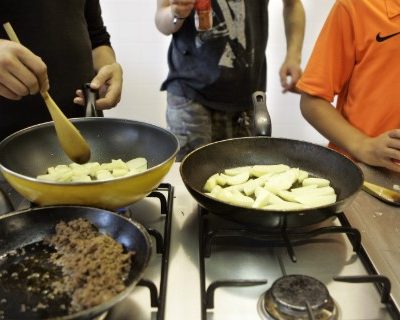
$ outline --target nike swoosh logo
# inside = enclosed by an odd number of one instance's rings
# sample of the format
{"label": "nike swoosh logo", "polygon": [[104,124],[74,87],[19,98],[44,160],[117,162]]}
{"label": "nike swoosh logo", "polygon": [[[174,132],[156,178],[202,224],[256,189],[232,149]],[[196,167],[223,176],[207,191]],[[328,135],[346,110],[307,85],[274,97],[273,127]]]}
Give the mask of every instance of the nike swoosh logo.
{"label": "nike swoosh logo", "polygon": [[382,42],[387,40],[395,36],[400,34],[400,32],[396,32],[398,33],[394,33],[386,36],[381,36],[379,32],[376,36],[376,41],[378,42]]}

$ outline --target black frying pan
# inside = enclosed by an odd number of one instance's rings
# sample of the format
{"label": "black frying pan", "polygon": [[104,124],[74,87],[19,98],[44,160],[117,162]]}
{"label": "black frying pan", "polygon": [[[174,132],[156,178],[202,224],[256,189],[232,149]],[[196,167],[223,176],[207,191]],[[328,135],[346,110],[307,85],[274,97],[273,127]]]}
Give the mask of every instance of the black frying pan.
{"label": "black frying pan", "polygon": [[[219,215],[224,218],[254,227],[263,229],[290,228],[305,226],[320,222],[343,210],[360,189],[363,182],[363,173],[356,164],[344,156],[332,150],[322,146],[306,142],[287,139],[263,137],[249,137],[221,141],[206,145],[190,153],[181,163],[180,172],[184,183],[190,193],[201,205],[212,213]],[[314,176],[329,179],[338,196],[337,203],[326,206],[304,210],[292,211],[269,211],[258,209],[246,208],[232,205],[217,200],[204,194],[202,189],[207,179],[212,175],[230,168],[258,164],[284,164],[310,172]]]}
{"label": "black frying pan", "polygon": [[[91,319],[103,313],[123,299],[130,293],[142,276],[150,258],[151,250],[151,241],[144,227],[115,213],[96,208],[73,206],[60,206],[31,209],[21,212],[8,214],[0,217],[0,272],[9,267],[22,278],[28,274],[38,273],[40,278],[33,278],[27,282],[14,278],[9,274],[0,276],[0,308],[4,313],[4,319],[51,319],[55,318],[64,320],[69,319]],[[100,232],[107,234],[123,245],[126,250],[137,252],[132,259],[132,266],[126,282],[126,288],[120,293],[101,305],[67,316],[67,311],[60,306],[68,304],[68,299],[65,297],[50,301],[49,307],[33,312],[32,308],[37,306],[38,301],[45,293],[47,283],[43,276],[46,272],[57,277],[56,269],[46,261],[45,246],[41,244],[42,239],[48,235],[53,234],[55,225],[63,220],[67,221],[79,218],[84,218],[88,220],[98,228]],[[22,259],[28,255],[38,259],[40,263],[36,263]],[[4,260],[4,255],[17,249],[18,254]],[[33,293],[28,287],[39,287],[39,293]],[[24,247],[26,254],[22,254],[20,249]]]}
{"label": "black frying pan", "polygon": [[[265,136],[258,136],[225,140],[209,144],[193,151],[184,158],[180,167],[180,174],[187,189],[200,205],[207,209],[212,213],[219,215],[226,219],[231,220],[259,229],[295,228],[311,225],[322,221],[343,210],[361,188],[363,181],[363,174],[360,168],[351,160],[339,153],[328,148],[308,142],[281,138],[273,138]],[[208,178],[215,173],[222,172],[228,168],[252,165],[262,165],[264,164],[284,164],[310,172],[313,176],[329,179],[338,196],[337,202],[330,205],[303,210],[291,211],[276,211],[247,208],[231,205],[208,196],[203,193],[203,187]],[[255,125],[259,135],[270,135],[272,130],[269,115],[265,103],[265,97],[263,93],[256,92],[253,96],[255,108],[256,121]]]}

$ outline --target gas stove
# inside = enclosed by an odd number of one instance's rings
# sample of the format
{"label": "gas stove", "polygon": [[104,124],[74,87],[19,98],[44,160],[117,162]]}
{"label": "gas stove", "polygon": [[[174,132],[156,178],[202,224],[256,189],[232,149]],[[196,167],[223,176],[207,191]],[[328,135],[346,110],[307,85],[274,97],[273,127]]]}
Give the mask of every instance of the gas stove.
{"label": "gas stove", "polygon": [[[400,304],[392,301],[385,275],[374,275],[374,266],[358,239],[363,233],[352,227],[346,217],[342,214],[315,227],[324,231],[301,230],[305,235],[289,235],[291,246],[287,247],[282,237],[274,238],[263,235],[249,236],[245,227],[224,220],[200,208],[185,188],[179,174],[179,164],[175,164],[165,180],[174,185],[175,193],[173,209],[172,228],[166,309],[165,319],[268,319],[260,309],[265,297],[278,280],[293,275],[308,277],[323,286],[322,291],[331,298],[338,316],[332,319],[400,319]],[[312,308],[319,303],[311,299],[310,304]],[[332,227],[343,230],[328,232]],[[315,317],[315,319],[330,319],[329,317]],[[286,319],[301,319],[299,316]],[[310,315],[302,319],[313,319]],[[307,311],[307,307],[301,307]]]}
{"label": "gas stove", "polygon": [[[244,226],[225,220],[200,208],[185,188],[179,174],[179,163],[175,163],[160,187],[148,197],[124,209],[120,213],[143,224],[152,236],[153,250],[150,262],[141,281],[128,298],[117,305],[101,318],[110,320],[149,319],[170,320],[189,319],[193,320],[220,319],[340,319],[344,320],[389,319],[400,319],[398,299],[391,294],[390,281],[382,274],[376,274],[376,266],[362,246],[363,233],[352,227],[343,213],[318,225],[290,232],[269,234],[250,231]],[[12,199],[21,208],[25,203]]]}

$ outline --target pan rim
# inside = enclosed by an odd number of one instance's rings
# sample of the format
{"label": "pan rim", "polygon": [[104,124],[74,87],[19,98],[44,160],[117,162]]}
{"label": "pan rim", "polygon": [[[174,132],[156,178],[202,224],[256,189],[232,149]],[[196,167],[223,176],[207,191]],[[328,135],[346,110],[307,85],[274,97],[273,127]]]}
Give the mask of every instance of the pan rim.
{"label": "pan rim", "polygon": [[[192,154],[200,151],[200,150],[213,145],[225,143],[229,141],[240,140],[262,140],[266,139],[275,140],[285,141],[299,143],[303,143],[307,144],[311,146],[316,146],[324,149],[335,154],[337,154],[342,157],[356,165],[362,174],[362,171],[357,164],[357,162],[351,158],[325,145],[319,144],[304,140],[296,139],[281,137],[259,136],[248,136],[246,137],[239,137],[226,139],[213,142],[207,144],[199,147],[189,153],[183,158],[182,163]],[[0,145],[1,147],[1,142]]]}

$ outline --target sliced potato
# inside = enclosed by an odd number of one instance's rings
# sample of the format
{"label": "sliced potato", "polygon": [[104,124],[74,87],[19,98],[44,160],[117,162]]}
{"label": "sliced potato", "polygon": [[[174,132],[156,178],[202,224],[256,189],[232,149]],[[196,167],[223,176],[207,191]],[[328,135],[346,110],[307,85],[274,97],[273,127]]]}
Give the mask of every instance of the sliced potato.
{"label": "sliced potato", "polygon": [[260,187],[258,187],[256,193],[256,197],[255,201],[253,205],[253,208],[262,208],[269,204],[270,204],[277,199],[272,199],[272,198],[274,195],[272,193],[265,189]]}
{"label": "sliced potato", "polygon": [[212,189],[210,193],[211,193],[211,195],[216,197],[223,189],[221,186],[217,185],[216,184],[214,188],[212,188]]}
{"label": "sliced potato", "polygon": [[246,185],[250,180],[242,184],[234,185],[225,187],[226,189],[231,190],[237,190],[243,192],[244,190],[244,188]]}
{"label": "sliced potato", "polygon": [[297,195],[308,195],[318,197],[316,196],[321,196],[326,195],[335,194],[335,190],[330,186],[325,186],[327,187],[313,188],[304,188],[300,190],[294,191],[292,191],[292,194]]}
{"label": "sliced potato", "polygon": [[278,196],[280,196],[283,200],[291,202],[297,202],[296,199],[296,195],[292,192],[285,190],[281,190],[278,192]]}
{"label": "sliced potato", "polygon": [[326,179],[320,178],[307,178],[303,180],[302,185],[305,186],[312,185],[316,185],[319,187],[329,186],[330,185],[330,181]]}
{"label": "sliced potato", "polygon": [[233,190],[232,193],[233,197],[231,203],[231,204],[239,206],[248,207],[252,207],[253,203],[254,205],[254,200],[250,197],[244,195],[238,191],[237,190]]}
{"label": "sliced potato", "polygon": [[335,194],[335,190],[330,186],[325,186],[327,187],[322,187],[314,189],[312,189],[310,190],[312,191],[308,192],[314,196],[319,196],[330,195]]}
{"label": "sliced potato", "polygon": [[88,182],[92,181],[90,176],[88,175],[82,175],[78,176],[72,176],[71,178],[71,182]]}
{"label": "sliced potato", "polygon": [[206,192],[211,192],[213,189],[217,184],[217,178],[219,175],[220,174],[215,174],[208,178],[203,188]]}
{"label": "sliced potato", "polygon": [[292,187],[291,192],[296,193],[300,193],[309,192],[310,190],[318,188],[318,185],[314,184],[312,184],[310,185],[305,186],[301,187],[293,188]]}
{"label": "sliced potato", "polygon": [[90,170],[91,169],[95,167],[100,167],[100,163],[98,162],[89,162],[82,165],[82,166]]}
{"label": "sliced potato", "polygon": [[122,159],[112,159],[111,162],[101,164],[97,162],[90,162],[82,165],[75,163],[71,163],[68,165],[58,165],[54,167],[49,167],[47,170],[48,174],[38,175],[37,179],[46,181],[65,182],[87,182],[95,180],[108,180],[113,178],[122,177],[139,173],[147,170],[147,160],[144,158],[137,158],[129,160],[126,164]]}
{"label": "sliced potato", "polygon": [[297,210],[330,204],[336,202],[337,196],[334,189],[330,185],[330,181],[326,179],[314,177],[310,177],[308,172],[299,168],[291,168],[284,164],[279,164],[275,165],[259,165],[228,168],[221,173],[217,173],[213,175],[208,179],[203,188],[207,194],[221,201],[240,206],[268,210],[279,210],[284,211]]}
{"label": "sliced potato", "polygon": [[265,210],[270,210],[285,211],[298,210],[306,208],[303,204],[299,203],[284,201],[285,202],[276,203],[268,205],[263,208]]}
{"label": "sliced potato", "polygon": [[140,167],[135,169],[130,169],[128,173],[128,175],[132,175],[141,173],[147,170],[147,166],[142,166],[144,167]]}
{"label": "sliced potato", "polygon": [[277,195],[280,191],[282,191],[281,189],[273,185],[269,185],[268,182],[266,182],[263,187],[265,189],[271,192],[272,193]]}
{"label": "sliced potato", "polygon": [[51,174],[55,173],[55,167],[50,167],[47,169],[47,173],[49,174]]}
{"label": "sliced potato", "polygon": [[110,171],[109,170],[101,169],[96,172],[96,179],[99,180],[105,180],[112,179],[113,177]]}
{"label": "sliced potato", "polygon": [[[242,184],[248,181],[249,177],[249,172],[246,172],[246,171],[234,176],[228,176],[224,175],[226,179],[226,184],[231,185],[237,185]],[[222,175],[221,173],[220,177]]]}
{"label": "sliced potato", "polygon": [[244,193],[248,196],[252,195],[257,187],[261,186],[274,174],[269,173],[264,175],[263,175],[255,179],[251,179],[247,181],[244,185],[244,190],[243,188]]}
{"label": "sliced potato", "polygon": [[72,169],[77,168],[84,168],[84,166],[80,164],[76,163],[72,163],[67,166]]}
{"label": "sliced potato", "polygon": [[129,170],[126,168],[114,168],[112,171],[112,176],[115,177],[122,177],[128,174]]}
{"label": "sliced potato", "polygon": [[64,172],[62,175],[58,175],[57,177],[57,181],[60,182],[67,182],[71,181],[71,179],[73,175],[72,171],[68,171],[70,172]]}
{"label": "sliced potato", "polygon": [[268,196],[268,203],[272,203],[270,204],[277,203],[285,201],[283,200],[279,197],[273,193],[264,188],[260,187],[257,187],[255,191],[256,198],[264,195],[265,194],[269,195]]}
{"label": "sliced potato", "polygon": [[101,166],[100,163],[96,162],[97,163],[93,163],[90,167],[89,165],[89,175],[93,177],[97,176],[96,175],[96,172],[99,170],[101,170]]}
{"label": "sliced potato", "polygon": [[128,171],[129,169],[128,165],[120,159],[116,159],[118,160],[113,159],[111,162],[111,165],[113,170],[116,169],[124,169]]}
{"label": "sliced potato", "polygon": [[309,173],[308,172],[303,170],[299,170],[299,173],[298,180],[301,184],[304,180],[305,179],[309,177]]}
{"label": "sliced potato", "polygon": [[229,176],[222,174],[217,174],[216,179],[217,184],[219,184],[221,186],[225,186],[227,183],[227,177]]}
{"label": "sliced potato", "polygon": [[266,185],[270,186],[271,188],[275,188],[281,190],[287,190],[291,188],[294,183],[297,179],[299,174],[299,169],[297,168],[292,168],[282,173],[274,175],[267,180]]}
{"label": "sliced potato", "polygon": [[336,198],[337,198],[335,194],[325,195],[319,196],[315,196],[311,194],[302,194],[304,195],[300,195],[296,196],[296,201],[305,205],[308,207],[316,207],[331,204],[336,202]]}
{"label": "sliced potato", "polygon": [[56,165],[58,166],[54,167],[54,170],[57,172],[64,172],[69,170],[70,169],[68,165]]}
{"label": "sliced potato", "polygon": [[237,175],[244,172],[249,172],[250,174],[251,166],[244,166],[242,167],[236,167],[228,169],[225,169],[224,172],[226,175],[233,176]]}
{"label": "sliced potato", "polygon": [[290,167],[286,165],[282,164],[277,164],[279,165],[254,165],[251,169],[251,175],[258,177],[270,173],[281,173],[290,169]]}
{"label": "sliced potato", "polygon": [[53,174],[44,174],[46,175],[41,175],[37,176],[38,181],[39,180],[46,181],[56,182],[57,180],[56,181],[56,176]]}
{"label": "sliced potato", "polygon": [[231,190],[227,190],[223,188],[222,190],[215,195],[216,199],[217,199],[224,202],[231,203],[234,201],[234,196]]}
{"label": "sliced potato", "polygon": [[129,161],[126,162],[126,164],[130,170],[141,170],[142,168],[146,168],[147,171],[147,169],[148,163],[146,158],[140,157],[129,160]]}
{"label": "sliced potato", "polygon": [[84,176],[89,174],[89,170],[81,166],[82,167],[75,167],[71,169],[72,175],[75,176]]}

